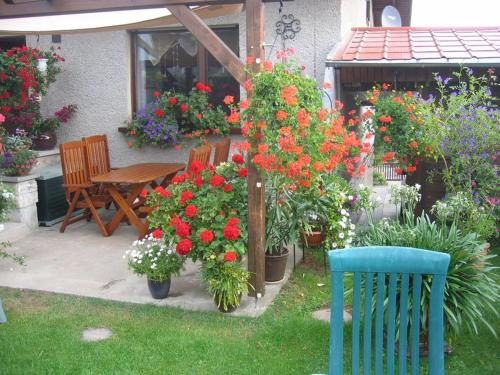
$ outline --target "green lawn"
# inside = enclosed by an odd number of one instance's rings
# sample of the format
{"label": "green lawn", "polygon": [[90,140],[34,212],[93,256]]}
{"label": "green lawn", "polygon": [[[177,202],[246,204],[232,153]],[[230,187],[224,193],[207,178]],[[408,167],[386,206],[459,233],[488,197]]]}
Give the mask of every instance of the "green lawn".
{"label": "green lawn", "polygon": [[[0,288],[0,293],[8,314],[9,322],[0,326],[0,374],[206,374],[309,374],[326,370],[328,358],[328,324],[311,319],[311,312],[329,301],[329,282],[320,264],[310,262],[298,268],[272,307],[261,317],[257,319],[231,317],[217,313],[189,312],[177,309],[108,302],[99,300]],[[447,358],[447,374],[500,374],[500,341],[485,329],[479,335],[463,334],[455,345],[455,353]],[[105,342],[84,343],[80,341],[81,331],[86,327],[110,327],[115,334]],[[492,321],[500,335],[500,320]]]}

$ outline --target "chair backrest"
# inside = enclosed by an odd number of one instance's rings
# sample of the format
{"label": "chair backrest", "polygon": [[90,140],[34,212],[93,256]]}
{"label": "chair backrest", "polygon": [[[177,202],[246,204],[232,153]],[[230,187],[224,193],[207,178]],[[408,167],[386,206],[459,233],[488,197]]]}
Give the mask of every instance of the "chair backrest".
{"label": "chair backrest", "polygon": [[[351,374],[358,374],[360,370],[360,335],[361,309],[363,305],[363,347],[362,358],[363,374],[372,374],[372,332],[374,328],[375,334],[374,346],[375,356],[374,366],[375,374],[395,374],[395,343],[398,342],[398,375],[407,374],[407,351],[411,349],[411,375],[419,374],[419,350],[421,294],[422,277],[432,276],[428,329],[429,351],[429,375],[444,374],[444,350],[443,311],[444,287],[450,258],[449,254],[419,249],[399,247],[380,247],[376,246],[329,251],[329,260],[332,273],[332,300],[330,338],[329,375],[343,375],[343,303],[344,291],[343,280],[345,272],[354,273],[353,281]],[[386,369],[384,370],[383,356],[384,346],[386,351]],[[372,309],[375,305],[374,327],[372,325]],[[411,333],[410,349],[408,349],[408,329]],[[361,292],[364,285],[364,301],[361,303]],[[408,315],[408,306],[411,306],[411,319]],[[399,316],[399,327],[396,327],[396,317]],[[387,311],[384,318],[384,303]],[[388,285],[387,298],[385,291]],[[409,317],[412,321],[409,328]],[[396,339],[396,331],[400,333]]]}
{"label": "chair backrest", "polygon": [[80,185],[87,185],[91,184],[85,144],[83,141],[72,141],[60,145],[60,154],[63,177],[64,184],[77,186]]}
{"label": "chair backrest", "polygon": [[191,149],[189,156],[188,164],[187,167],[187,171],[192,178],[192,174],[190,171],[190,167],[194,161],[198,161],[204,165],[205,167],[208,166],[210,159],[211,150],[211,146],[209,145],[205,145],[203,146],[199,146],[201,147]]}
{"label": "chair backrest", "polygon": [[83,141],[85,144],[87,152],[88,164],[89,171],[91,176],[106,173],[110,171],[110,160],[107,136],[103,134],[104,135],[96,135],[83,138]]}
{"label": "chair backrest", "polygon": [[230,148],[231,141],[230,137],[227,137],[215,144],[214,159],[213,163],[215,167],[216,166],[217,166],[224,162],[226,162],[228,159]]}

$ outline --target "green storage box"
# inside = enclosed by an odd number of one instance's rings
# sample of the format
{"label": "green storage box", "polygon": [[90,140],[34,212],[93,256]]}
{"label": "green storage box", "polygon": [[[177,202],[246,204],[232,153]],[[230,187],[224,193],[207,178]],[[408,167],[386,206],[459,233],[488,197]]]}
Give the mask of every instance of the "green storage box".
{"label": "green storage box", "polygon": [[66,201],[65,194],[62,184],[63,182],[61,166],[57,165],[44,168],[39,171],[40,176],[37,180],[38,192],[37,212],[40,226],[51,226],[62,221],[67,211],[68,205]]}

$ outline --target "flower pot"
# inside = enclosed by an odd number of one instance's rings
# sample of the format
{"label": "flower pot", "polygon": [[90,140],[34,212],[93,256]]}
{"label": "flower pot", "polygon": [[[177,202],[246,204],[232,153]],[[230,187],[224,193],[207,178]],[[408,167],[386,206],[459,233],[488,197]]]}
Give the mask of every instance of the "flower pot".
{"label": "flower pot", "polygon": [[171,278],[166,279],[168,280],[160,281],[161,282],[148,279],[148,287],[151,294],[154,299],[163,299],[168,297],[171,284]]}
{"label": "flower pot", "polygon": [[287,263],[288,255],[289,254],[287,249],[283,248],[280,254],[274,255],[276,254],[266,254],[265,259],[265,282],[272,282],[281,281],[284,277],[285,272]]}
{"label": "flower pot", "polygon": [[[227,308],[224,308],[224,305],[221,300],[221,297],[217,292],[214,296],[214,301],[219,311],[223,313],[231,313],[235,311],[239,306],[240,305],[231,304],[227,305]],[[242,295],[240,293],[239,295],[239,301],[241,301],[241,299]]]}
{"label": "flower pot", "polygon": [[418,165],[416,173],[408,174],[406,178],[406,184],[410,186],[420,185],[421,200],[417,203],[414,214],[419,217],[424,210],[429,215],[433,205],[434,205],[436,201],[442,199],[446,193],[444,183],[442,177],[442,172],[445,167],[444,161],[440,160],[436,161],[430,160],[424,160]]}
{"label": "flower pot", "polygon": [[32,149],[34,150],[41,151],[53,150],[57,143],[57,137],[56,132],[53,131],[49,132],[41,133],[33,139]]}
{"label": "flower pot", "polygon": [[322,231],[313,231],[311,232],[302,232],[302,240],[303,242],[306,246],[311,248],[321,246],[324,240],[324,236]]}

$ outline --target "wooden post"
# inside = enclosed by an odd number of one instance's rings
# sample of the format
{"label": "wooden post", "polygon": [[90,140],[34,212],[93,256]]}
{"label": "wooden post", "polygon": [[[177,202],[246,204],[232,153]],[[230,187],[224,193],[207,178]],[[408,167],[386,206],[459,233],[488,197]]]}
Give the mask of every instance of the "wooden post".
{"label": "wooden post", "polygon": [[[250,296],[260,297],[264,295],[265,291],[265,215],[266,210],[265,201],[265,192],[264,181],[261,174],[252,162],[249,161],[248,176],[248,270],[252,273]],[[258,72],[260,69],[265,57],[263,45],[264,39],[264,8],[262,0],[246,0],[246,14],[247,56],[251,56],[255,59],[252,68],[254,73]]]}

